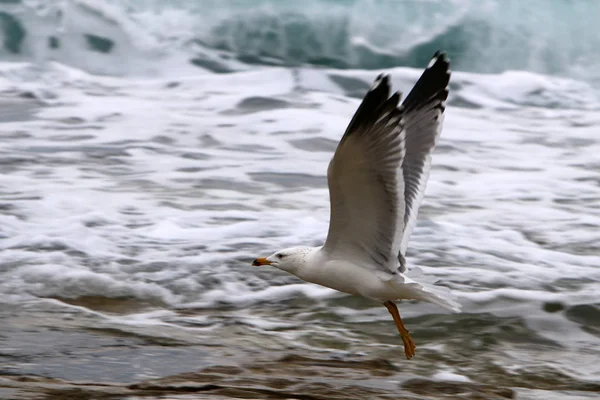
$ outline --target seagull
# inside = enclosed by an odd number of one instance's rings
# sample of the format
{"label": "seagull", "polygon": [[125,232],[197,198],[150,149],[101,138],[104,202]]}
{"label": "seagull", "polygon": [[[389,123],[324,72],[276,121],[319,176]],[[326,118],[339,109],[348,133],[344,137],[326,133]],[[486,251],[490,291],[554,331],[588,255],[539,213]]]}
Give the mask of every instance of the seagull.
{"label": "seagull", "polygon": [[460,312],[460,306],[446,287],[434,286],[430,276],[417,281],[416,277],[422,274],[418,268],[408,270],[405,257],[409,238],[417,219],[418,210],[423,197],[431,165],[431,155],[442,128],[450,76],[449,61],[446,54],[438,51],[401,105],[401,92],[396,92],[390,96],[390,77],[385,74],[379,75],[362,101],[340,141],[328,167],[327,175],[331,207],[329,229],[325,244],[320,247],[291,247],[276,252],[268,257],[257,258],[252,262],[254,266],[269,265],[290,273],[305,281],[321,285],[348,294],[360,296],[382,303],[391,314],[403,342],[406,358],[411,359],[415,354],[415,344],[408,329],[404,325],[395,301],[411,299],[430,302],[455,312]]}

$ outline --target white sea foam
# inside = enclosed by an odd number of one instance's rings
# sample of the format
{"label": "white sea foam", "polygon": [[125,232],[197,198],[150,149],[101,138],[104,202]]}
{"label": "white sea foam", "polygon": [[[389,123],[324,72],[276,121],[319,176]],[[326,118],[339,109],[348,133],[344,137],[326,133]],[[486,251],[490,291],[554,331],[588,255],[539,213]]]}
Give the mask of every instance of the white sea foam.
{"label": "white sea foam", "polygon": [[445,371],[441,371],[432,375],[432,379],[439,381],[463,382],[471,382],[471,379],[466,376],[454,373],[455,372]]}
{"label": "white sea foam", "polygon": [[[326,235],[329,213],[326,168],[336,144],[358,103],[356,86],[366,89],[377,72],[267,68],[228,74],[145,80],[98,77],[51,63],[35,83],[37,92],[52,93],[51,106],[40,107],[32,119],[0,123],[2,170],[0,181],[0,245],[4,267],[0,267],[0,296],[17,302],[19,298],[100,296],[144,300],[172,309],[217,307],[226,304],[243,308],[301,297],[330,302],[338,293],[301,282],[276,270],[249,266],[254,258],[294,244],[321,245]],[[521,315],[524,309],[505,305],[524,304],[532,315],[543,315],[543,303],[559,303],[567,307],[596,302],[600,279],[598,264],[600,179],[596,159],[600,146],[597,136],[598,104],[580,83],[541,76],[515,74],[485,75],[455,73],[444,130],[433,160],[433,168],[420,217],[410,245],[408,261],[452,288],[466,305],[466,311]],[[14,94],[29,91],[32,84],[24,83],[30,65],[0,65],[0,91],[7,101],[17,101]],[[421,71],[398,67],[390,71],[395,87],[407,92]],[[356,310],[357,322],[383,318],[385,311]],[[351,308],[331,307],[342,316],[352,316]],[[584,101],[575,101],[569,93],[581,88]],[[160,313],[143,316],[158,321],[171,318]],[[260,328],[250,310],[248,324]],[[270,328],[288,322],[269,320]],[[409,316],[423,313],[409,306]]]}

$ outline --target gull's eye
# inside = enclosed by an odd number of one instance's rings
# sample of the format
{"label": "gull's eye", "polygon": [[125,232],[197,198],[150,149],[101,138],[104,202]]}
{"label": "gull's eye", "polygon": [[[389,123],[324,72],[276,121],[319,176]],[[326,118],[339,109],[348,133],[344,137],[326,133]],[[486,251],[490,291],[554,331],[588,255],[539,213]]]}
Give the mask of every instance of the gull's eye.
{"label": "gull's eye", "polygon": [[277,254],[277,258],[280,259],[281,259],[285,256],[282,254]]}

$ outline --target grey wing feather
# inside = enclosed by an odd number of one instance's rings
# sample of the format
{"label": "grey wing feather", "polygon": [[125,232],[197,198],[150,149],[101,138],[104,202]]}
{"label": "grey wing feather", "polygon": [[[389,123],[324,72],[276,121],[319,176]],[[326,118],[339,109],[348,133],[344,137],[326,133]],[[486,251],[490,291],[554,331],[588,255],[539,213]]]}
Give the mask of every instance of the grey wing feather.
{"label": "grey wing feather", "polygon": [[396,93],[389,97],[389,77],[380,75],[366,95],[350,123],[336,150],[328,168],[328,179],[331,207],[330,229],[323,249],[333,257],[349,257],[365,266],[372,266],[385,273],[393,273],[397,268],[396,255],[400,248],[401,233],[398,229],[398,224],[403,224],[404,201],[402,172],[400,167],[404,156],[404,135],[402,127],[402,113],[398,106],[400,94]]}
{"label": "grey wing feather", "polygon": [[403,103],[404,111],[403,123],[406,134],[406,153],[402,165],[404,180],[404,194],[405,200],[404,227],[401,244],[401,249],[398,255],[401,271],[404,272],[406,268],[404,260],[409,239],[417,219],[418,211],[423,197],[431,166],[431,154],[441,132],[445,108],[445,102],[448,96],[448,85],[450,77],[449,61],[444,53],[436,52],[429,65],[406,98]]}

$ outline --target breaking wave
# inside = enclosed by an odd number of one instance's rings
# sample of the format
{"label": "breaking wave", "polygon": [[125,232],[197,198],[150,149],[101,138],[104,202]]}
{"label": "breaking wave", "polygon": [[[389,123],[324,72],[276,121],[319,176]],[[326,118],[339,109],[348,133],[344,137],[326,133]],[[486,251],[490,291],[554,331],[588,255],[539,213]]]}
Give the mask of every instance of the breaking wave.
{"label": "breaking wave", "polygon": [[173,74],[185,68],[224,72],[246,68],[250,65],[311,65],[345,69],[375,69],[402,66],[423,67],[436,49],[445,49],[452,58],[454,69],[472,72],[497,73],[509,70],[520,70],[570,77],[594,83],[600,81],[600,38],[597,34],[597,17],[600,13],[600,1],[535,0],[524,2],[517,0],[442,0],[387,2],[364,0],[308,0],[301,2],[284,2],[273,0],[176,1],[158,0],[119,1],[111,0],[67,0],[58,2],[5,0],[0,2],[0,59],[5,60],[45,62],[56,61],[94,73],[110,75],[134,75]]}

